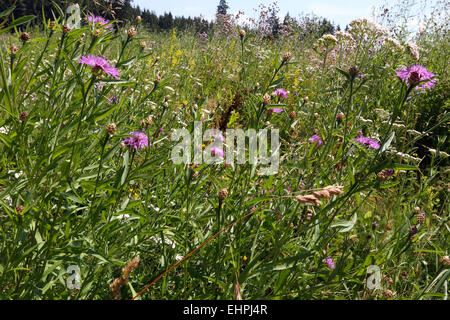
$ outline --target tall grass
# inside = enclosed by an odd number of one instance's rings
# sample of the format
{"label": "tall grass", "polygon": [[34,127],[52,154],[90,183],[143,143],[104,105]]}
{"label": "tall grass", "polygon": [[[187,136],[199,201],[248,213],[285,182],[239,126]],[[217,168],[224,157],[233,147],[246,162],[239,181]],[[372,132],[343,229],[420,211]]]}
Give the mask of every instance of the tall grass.
{"label": "tall grass", "polygon": [[[255,33],[210,36],[206,42],[189,33],[149,33],[135,25],[137,32],[98,30],[89,25],[64,33],[62,22],[27,31],[32,39],[21,42],[19,33],[1,33],[0,60],[0,222],[0,297],[4,299],[130,299],[183,258],[189,256],[140,295],[137,299],[236,299],[236,287],[244,299],[443,299],[444,283],[449,276],[448,144],[446,131],[432,138],[419,158],[417,141],[448,125],[448,74],[447,67],[448,35],[429,29],[412,40],[421,47],[418,61],[406,51],[388,45],[383,39],[396,36],[371,30],[353,31],[354,43],[337,36],[337,42],[330,38],[260,40]],[[280,129],[281,159],[278,175],[259,175],[259,165],[175,165],[169,156],[176,143],[170,136],[172,129],[187,128],[192,134],[195,121],[203,121],[203,128],[218,128],[222,120],[227,128]],[[440,79],[431,90],[419,91],[401,81],[394,71],[415,64],[422,64]],[[77,61],[88,54],[102,55],[121,72],[119,80],[95,72]],[[150,141],[148,147],[138,151],[123,144],[124,140],[134,131],[144,131]],[[302,202],[297,196],[310,195],[329,186],[343,186],[342,192],[319,198],[320,202]],[[376,265],[382,270],[381,289],[374,290],[367,288],[368,266]],[[69,265],[78,265],[81,272],[81,289],[67,289]],[[437,95],[444,96],[435,101],[434,123],[416,123],[430,100]],[[373,150],[354,140],[361,135],[377,140],[381,148]],[[262,98],[279,87],[289,91],[287,99],[272,96],[269,105]],[[119,292],[109,288],[115,279],[125,277]],[[321,137],[323,144],[309,142],[314,133]],[[282,113],[269,113],[267,108],[282,107]],[[323,261],[331,257],[335,268]],[[115,124],[116,130],[105,130],[109,124]],[[407,40],[398,39],[404,48]]]}

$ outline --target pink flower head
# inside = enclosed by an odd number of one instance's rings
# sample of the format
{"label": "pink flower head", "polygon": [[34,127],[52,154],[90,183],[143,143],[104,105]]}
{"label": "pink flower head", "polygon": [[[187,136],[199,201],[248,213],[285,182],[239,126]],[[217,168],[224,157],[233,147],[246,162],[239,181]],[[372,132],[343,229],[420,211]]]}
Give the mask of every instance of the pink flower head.
{"label": "pink flower head", "polygon": [[356,137],[354,140],[365,145],[366,146],[375,149],[379,149],[380,147],[379,143],[371,138],[365,137],[361,135],[361,136]]}
{"label": "pink flower head", "polygon": [[267,110],[270,112],[277,113],[279,113],[283,111],[283,108],[271,108]]}
{"label": "pink flower head", "polygon": [[83,56],[78,60],[78,62],[84,64],[92,66],[92,72],[95,72],[99,70],[106,73],[106,74],[115,78],[118,79],[120,74],[120,70],[117,69],[109,64],[108,60],[101,56],[88,55],[87,57]]}
{"label": "pink flower head", "polygon": [[213,156],[215,156],[217,154],[221,156],[223,158],[225,157],[225,153],[224,153],[223,149],[216,147],[212,147],[211,150]]}
{"label": "pink flower head", "polygon": [[110,97],[112,98],[107,98],[108,101],[113,104],[119,104],[120,102],[120,98],[119,98],[115,96]]}
{"label": "pink flower head", "polygon": [[323,263],[329,264],[328,265],[328,267],[333,270],[334,268],[335,270],[335,263],[334,265],[333,261],[331,257],[329,257],[325,259],[324,258]]}
{"label": "pink flower head", "polygon": [[413,65],[396,72],[397,76],[403,81],[404,81],[408,84],[413,85],[418,84],[423,81],[430,80],[426,82],[416,86],[416,89],[422,88],[422,90],[428,89],[430,90],[439,79],[435,79],[436,75],[428,71],[424,66],[418,65]]}
{"label": "pink flower head", "polygon": [[130,137],[129,137],[123,140],[124,145],[129,145],[130,149],[134,147],[135,150],[140,150],[146,147],[148,147],[148,140],[147,136],[144,132],[138,131],[135,132],[129,133],[134,136]]}
{"label": "pink flower head", "polygon": [[274,96],[279,96],[283,98],[284,99],[288,98],[287,97],[287,91],[281,88],[279,88],[275,90],[272,94]]}
{"label": "pink flower head", "polygon": [[103,25],[105,29],[109,29],[113,28],[113,26],[112,24],[108,24],[110,21],[100,16],[95,16],[91,15],[87,17],[87,20],[95,26],[103,27]]}
{"label": "pink flower head", "polygon": [[317,140],[317,145],[319,146],[323,144],[323,141],[319,135],[315,134],[314,135],[310,137],[309,141],[312,143],[315,143]]}

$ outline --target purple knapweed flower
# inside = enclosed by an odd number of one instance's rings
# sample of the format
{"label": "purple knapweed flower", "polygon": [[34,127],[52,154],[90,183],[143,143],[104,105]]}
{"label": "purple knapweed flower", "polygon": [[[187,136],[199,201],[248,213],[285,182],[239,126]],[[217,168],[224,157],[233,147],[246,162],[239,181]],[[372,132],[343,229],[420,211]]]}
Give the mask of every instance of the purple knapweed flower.
{"label": "purple knapweed flower", "polygon": [[399,71],[396,71],[397,76],[403,81],[410,85],[414,85],[426,80],[430,80],[426,82],[416,86],[416,89],[422,88],[422,90],[428,89],[430,90],[439,79],[435,79],[436,75],[428,71],[425,66],[417,65],[413,65],[407,68],[406,67]]}
{"label": "purple knapweed flower", "polygon": [[87,20],[95,26],[102,27],[104,26],[105,29],[109,29],[113,28],[113,26],[112,24],[108,24],[110,21],[100,16],[95,16],[91,15],[87,17]]}
{"label": "purple knapweed flower", "polygon": [[136,150],[140,150],[146,147],[148,147],[148,140],[147,136],[144,132],[138,131],[136,131],[136,132],[129,133],[134,136],[130,137],[129,137],[123,140],[123,143],[131,148],[133,148]]}
{"label": "purple knapweed flower", "polygon": [[267,110],[270,110],[268,111],[275,113],[279,113],[283,111],[283,108],[271,108]]}
{"label": "purple knapweed flower", "polygon": [[317,145],[319,146],[323,144],[323,141],[319,135],[315,134],[314,135],[310,137],[309,141],[312,143],[315,143],[317,140]]}
{"label": "purple knapweed flower", "polygon": [[279,96],[283,98],[284,99],[286,99],[288,94],[287,91],[281,88],[279,88],[275,90],[272,94],[272,96]]}
{"label": "purple knapweed flower", "polygon": [[120,98],[119,98],[115,96],[110,97],[112,98],[107,98],[108,101],[113,104],[119,104],[120,102]]}
{"label": "purple knapweed flower", "polygon": [[211,150],[213,156],[217,155],[216,154],[221,156],[223,158],[225,157],[225,153],[224,153],[223,149],[216,147],[212,147]]}
{"label": "purple knapweed flower", "polygon": [[329,257],[325,259],[324,258],[323,263],[326,263],[330,269],[333,269],[331,270],[335,269],[335,263],[334,265],[333,261],[331,257]]}
{"label": "purple knapweed flower", "polygon": [[92,66],[92,72],[95,72],[101,70],[99,71],[104,72],[109,76],[111,76],[117,79],[118,79],[120,74],[120,70],[117,69],[109,64],[108,60],[101,56],[88,55],[87,57],[83,56],[78,60],[78,62],[84,64]]}
{"label": "purple knapweed flower", "polygon": [[365,145],[366,146],[375,149],[379,149],[380,147],[379,143],[371,138],[365,137],[361,135],[361,136],[356,137],[354,140]]}

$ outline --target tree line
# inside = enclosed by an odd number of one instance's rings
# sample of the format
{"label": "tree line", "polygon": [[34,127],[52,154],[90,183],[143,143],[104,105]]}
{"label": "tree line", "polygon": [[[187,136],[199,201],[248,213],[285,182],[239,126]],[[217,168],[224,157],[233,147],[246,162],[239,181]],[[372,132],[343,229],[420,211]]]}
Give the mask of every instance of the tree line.
{"label": "tree line", "polygon": [[[28,15],[34,15],[36,18],[31,22],[36,25],[42,25],[44,15],[48,19],[53,20],[53,15],[58,16],[56,9],[52,2],[58,6],[63,10],[72,4],[78,4],[83,13],[101,16],[109,20],[117,20],[117,23],[122,26],[130,23],[134,23],[139,15],[141,19],[141,25],[150,31],[159,31],[170,30],[174,28],[180,31],[192,31],[198,33],[206,32],[208,34],[212,32],[219,19],[211,22],[201,17],[174,17],[171,12],[167,12],[162,15],[158,15],[153,11],[141,8],[132,4],[132,0],[42,0],[38,1],[34,0],[0,0],[0,12],[4,11],[13,6],[16,6],[13,14],[15,19]],[[302,37],[308,34],[313,34],[319,37],[326,33],[334,33],[334,31],[339,30],[339,26],[335,27],[328,19],[315,17],[314,19],[306,18],[300,21],[292,18],[287,14],[282,22],[272,10],[269,19],[265,22],[266,28],[270,29],[270,37],[277,37],[286,30],[292,29],[296,29],[298,36]],[[218,16],[226,16],[229,8],[226,0],[220,0],[216,12]]]}
{"label": "tree line", "polygon": [[200,17],[175,17],[169,12],[159,16],[153,11],[141,8],[132,4],[132,0],[42,0],[38,1],[34,0],[0,0],[0,13],[15,5],[13,14],[15,19],[28,15],[32,15],[36,16],[32,23],[39,26],[43,21],[43,14],[48,19],[53,19],[53,15],[58,16],[57,11],[52,3],[53,2],[63,10],[72,4],[78,4],[82,12],[99,16],[109,20],[117,20],[119,25],[124,25],[136,22],[136,17],[141,16],[141,25],[152,31],[169,30],[173,28],[177,28],[177,30],[192,30],[196,32],[206,32],[213,28],[213,23],[206,20]]}

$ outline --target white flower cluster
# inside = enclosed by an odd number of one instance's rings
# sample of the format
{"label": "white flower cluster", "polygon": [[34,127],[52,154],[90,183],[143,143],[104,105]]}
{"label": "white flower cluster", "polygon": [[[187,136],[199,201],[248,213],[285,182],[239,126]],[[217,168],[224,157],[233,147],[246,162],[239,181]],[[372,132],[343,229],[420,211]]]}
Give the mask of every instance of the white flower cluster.
{"label": "white flower cluster", "polygon": [[426,136],[430,135],[426,133],[426,134],[420,132],[412,129],[408,129],[410,130],[407,130],[407,134],[408,133],[414,136],[418,136],[422,135]]}
{"label": "white flower cluster", "polygon": [[412,42],[408,42],[406,45],[407,51],[415,61],[419,60],[420,56],[419,52],[419,48],[416,44]]}
{"label": "white flower cluster", "polygon": [[391,154],[396,155],[400,157],[405,160],[411,160],[415,162],[420,162],[422,159],[412,156],[411,155],[400,152],[394,149],[390,149],[392,150],[387,150],[386,152]]}
{"label": "white flower cluster", "polygon": [[381,36],[389,33],[388,29],[376,22],[368,18],[357,18],[350,22],[349,27],[350,33],[353,35],[362,34],[360,33],[366,34],[370,34],[378,36]]}
{"label": "white flower cluster", "polygon": [[325,34],[327,35],[323,35],[320,39],[318,39],[315,45],[319,48],[332,49],[336,46],[338,42],[337,38],[333,35],[329,34]]}
{"label": "white flower cluster", "polygon": [[339,30],[339,31],[336,32],[335,35],[338,40],[342,42],[354,42],[355,40],[353,36],[348,32]]}
{"label": "white flower cluster", "polygon": [[436,149],[428,148],[429,152],[435,156],[436,156],[436,155],[440,157],[447,158],[450,156],[448,153],[441,151],[437,152],[437,150]]}
{"label": "white flower cluster", "polygon": [[383,109],[378,108],[374,109],[374,110],[381,119],[388,119],[390,115],[391,114],[387,111]]}
{"label": "white flower cluster", "polygon": [[384,43],[386,46],[388,48],[394,51],[401,52],[399,53],[404,52],[404,48],[399,41],[393,38],[389,37],[388,37],[384,39]]}
{"label": "white flower cluster", "polygon": [[364,123],[373,123],[373,120],[367,119],[364,118],[360,116],[356,116],[356,119]]}

